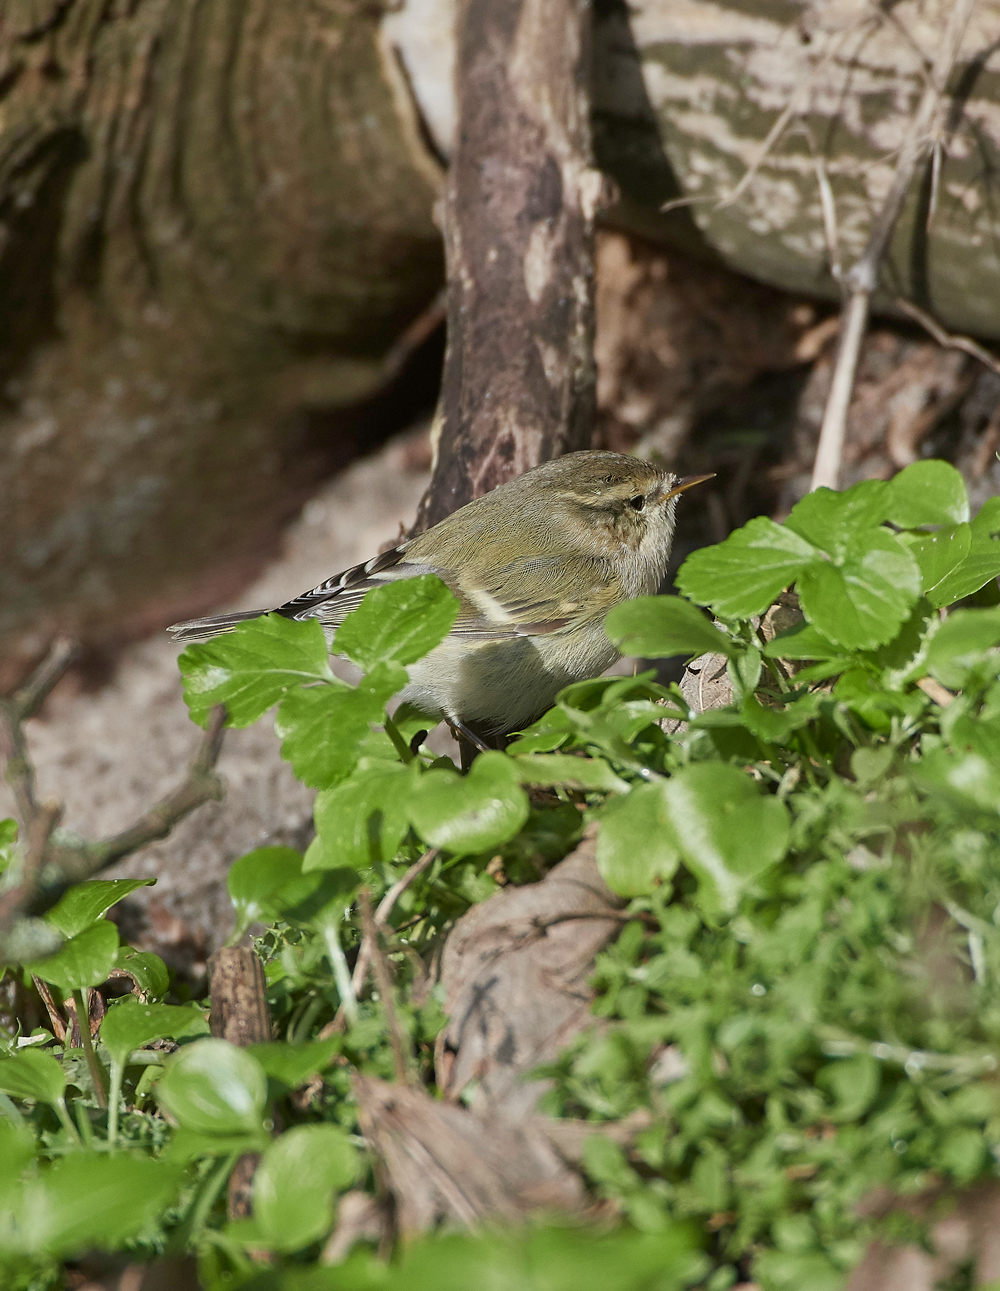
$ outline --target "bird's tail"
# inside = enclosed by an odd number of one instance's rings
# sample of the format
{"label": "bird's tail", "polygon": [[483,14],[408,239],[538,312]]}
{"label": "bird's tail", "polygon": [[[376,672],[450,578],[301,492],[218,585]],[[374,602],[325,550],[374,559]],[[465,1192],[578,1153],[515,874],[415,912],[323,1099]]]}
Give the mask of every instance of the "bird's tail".
{"label": "bird's tail", "polygon": [[226,614],[184,621],[173,625],[166,629],[175,641],[184,642],[204,641],[229,632],[233,631],[238,624],[261,616],[269,612],[265,610],[234,611]]}

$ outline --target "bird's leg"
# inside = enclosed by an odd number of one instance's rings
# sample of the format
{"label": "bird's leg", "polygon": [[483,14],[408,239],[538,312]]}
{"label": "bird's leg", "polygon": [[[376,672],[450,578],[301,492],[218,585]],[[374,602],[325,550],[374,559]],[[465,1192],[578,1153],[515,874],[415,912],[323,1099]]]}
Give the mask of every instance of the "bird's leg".
{"label": "bird's leg", "polygon": [[467,772],[477,754],[490,750],[490,745],[486,743],[484,737],[459,719],[448,717],[446,721],[459,746],[462,770]]}

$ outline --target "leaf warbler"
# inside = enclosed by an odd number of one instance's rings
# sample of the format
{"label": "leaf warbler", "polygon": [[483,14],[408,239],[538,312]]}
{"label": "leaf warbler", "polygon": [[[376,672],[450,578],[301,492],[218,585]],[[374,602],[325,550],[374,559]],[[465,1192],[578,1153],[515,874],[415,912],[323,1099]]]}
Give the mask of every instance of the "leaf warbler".
{"label": "leaf warbler", "polygon": [[[543,463],[457,510],[426,532],[340,574],[278,607],[275,612],[294,620],[318,618],[329,637],[369,590],[387,581],[427,574],[437,574],[459,600],[459,614],[449,635],[423,659],[408,667],[409,683],[401,696],[426,713],[439,715],[477,746],[527,726],[549,707],[563,686],[601,673],[620,656],[602,627],[608,611],[625,600],[656,592],[666,572],[673,537],[677,495],[711,475],[680,478],[638,458],[606,451],[583,451]],[[183,622],[168,629],[177,641],[207,640],[267,611],[238,612]]]}

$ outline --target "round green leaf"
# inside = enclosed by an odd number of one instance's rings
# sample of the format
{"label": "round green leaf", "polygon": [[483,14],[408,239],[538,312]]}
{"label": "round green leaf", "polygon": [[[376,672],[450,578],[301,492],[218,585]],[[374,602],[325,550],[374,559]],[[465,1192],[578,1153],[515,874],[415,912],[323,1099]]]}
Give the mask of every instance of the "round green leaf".
{"label": "round green leaf", "polygon": [[821,559],[818,549],[793,531],[764,517],[757,517],[730,535],[724,542],[697,550],[681,566],[676,581],[681,594],[698,604],[709,606],[722,619],[742,619],[761,613],[768,608],[778,594],[796,580],[802,571]]}
{"label": "round green leaf", "polygon": [[90,926],[64,943],[54,955],[24,966],[35,975],[67,992],[94,986],[105,981],[116,964],[119,945],[118,930],[111,921],[103,920]]}
{"label": "round green leaf", "polygon": [[169,987],[169,975],[165,964],[161,958],[151,952],[135,951],[128,947],[121,947],[118,954],[117,967],[130,975],[138,989],[154,1001],[166,994]]}
{"label": "round green leaf", "polygon": [[666,781],[663,791],[667,801],[670,820],[685,862],[700,880],[702,898],[711,906],[727,911],[734,909],[742,887],[783,857],[788,845],[790,826],[787,808],[775,797],[762,795],[753,780],[735,767],[718,763],[699,763],[686,766]]}
{"label": "round green leaf", "polygon": [[218,1038],[207,1038],[182,1048],[170,1061],[156,1087],[157,1098],[170,1114],[184,1127],[206,1134],[252,1133],[260,1129],[267,1098],[267,1078],[260,1064],[246,1051]]}
{"label": "round green leaf", "polygon": [[436,575],[425,574],[387,583],[370,591],[357,609],[348,614],[334,636],[334,652],[345,654],[367,670],[381,663],[411,664],[422,658],[441,642],[451,629],[458,612],[458,599]]}
{"label": "round green leaf", "polygon": [[113,1249],[155,1222],[175,1196],[183,1175],[180,1167],[147,1158],[121,1156],[107,1157],[91,1153],[74,1155],[58,1161],[25,1184],[22,1210],[16,1226],[20,1247],[28,1253],[57,1257],[95,1247]]}
{"label": "round green leaf", "polygon": [[333,1216],[332,1194],[352,1186],[359,1173],[358,1153],[345,1132],[331,1124],[298,1126],[281,1135],[264,1153],[253,1182],[253,1215],[257,1231],[268,1248],[286,1252],[298,1250],[323,1236],[330,1228]]}
{"label": "round green leaf", "polygon": [[847,544],[841,564],[817,562],[804,571],[797,583],[802,609],[807,619],[832,642],[851,649],[871,649],[892,639],[921,594],[921,574],[915,558],[896,537],[883,528],[864,531]]}
{"label": "round green leaf", "polygon": [[192,720],[204,727],[214,706],[226,704],[228,726],[247,727],[291,691],[307,683],[334,680],[329,667],[326,641],[321,624],[315,619],[296,621],[274,613],[239,624],[235,630],[208,642],[189,645],[178,660],[184,686],[184,695]]}
{"label": "round green leaf", "polygon": [[964,479],[956,468],[941,460],[929,459],[914,463],[896,475],[889,484],[889,505],[887,519],[903,529],[916,528],[925,525],[951,525],[969,520],[970,512],[967,492]]}
{"label": "round green leaf", "polygon": [[971,549],[972,533],[970,524],[962,523],[944,527],[933,533],[909,532],[900,535],[900,539],[916,559],[921,573],[923,594],[935,601],[934,590],[963,563]]}
{"label": "round green leaf", "polygon": [[1000,642],[1000,609],[955,610],[937,629],[928,642],[925,660],[928,671],[945,686],[960,690],[965,684],[970,671],[983,662],[986,653]]}
{"label": "round green leaf", "polygon": [[113,1062],[124,1064],[132,1050],[137,1049],[155,1039],[166,1037],[174,1038],[207,1032],[208,1025],[202,1012],[196,1008],[154,1004],[144,1004],[131,997],[110,1007],[101,1025],[100,1038],[106,1047]]}
{"label": "round green leaf", "polygon": [[62,1067],[51,1054],[39,1050],[27,1049],[9,1058],[0,1060],[0,1090],[15,1097],[55,1104],[61,1100],[65,1092],[66,1080]]}
{"label": "round green leaf", "polygon": [[1000,574],[1000,496],[987,499],[971,523],[971,541],[969,553],[961,563],[935,586],[929,598],[936,607],[947,606],[977,591]]}
{"label": "round green leaf", "polygon": [[334,1053],[339,1051],[341,1044],[340,1036],[333,1036],[326,1040],[301,1043],[275,1042],[261,1043],[249,1046],[248,1051],[261,1065],[269,1079],[293,1089],[298,1088],[314,1073],[325,1067]]}
{"label": "round green leaf", "polygon": [[605,619],[605,629],[609,637],[623,653],[650,658],[666,658],[680,655],[691,656],[707,653],[737,654],[739,646],[713,625],[700,610],[689,601],[677,596],[645,596],[628,601],[614,608]]}
{"label": "round green leaf", "polygon": [[277,917],[282,891],[299,882],[302,875],[302,854],[293,848],[280,846],[257,848],[234,862],[227,875],[227,887],[236,912],[237,933],[241,934],[254,922],[271,920]]}
{"label": "round green leaf", "polygon": [[795,505],[786,522],[787,527],[817,547],[838,559],[848,544],[861,530],[876,528],[885,520],[890,504],[888,484],[881,481],[868,480],[859,482],[842,493],[823,487],[810,492]]}
{"label": "round green leaf", "polygon": [[408,808],[410,821],[421,837],[432,845],[458,855],[469,854],[497,847],[512,838],[526,821],[529,811],[528,797],[519,784],[518,771],[512,760],[497,752],[486,752],[477,757],[466,777],[443,769],[429,771],[413,785]]}
{"label": "round green leaf", "polygon": [[309,854],[309,867],[334,868],[345,866],[360,869],[392,860],[409,828],[407,808],[410,779],[406,768],[397,761],[355,772],[350,779],[318,795],[314,809],[317,833],[323,847]]}
{"label": "round green leaf", "polygon": [[45,914],[45,918],[67,937],[72,938],[104,916],[108,909],[137,889],[155,884],[155,878],[133,880],[91,880],[70,887],[57,904]]}
{"label": "round green leaf", "polygon": [[648,894],[656,884],[671,878],[682,856],[669,815],[669,806],[664,782],[636,786],[629,795],[610,799],[601,814],[596,853],[597,867],[608,886],[618,894],[629,897]]}

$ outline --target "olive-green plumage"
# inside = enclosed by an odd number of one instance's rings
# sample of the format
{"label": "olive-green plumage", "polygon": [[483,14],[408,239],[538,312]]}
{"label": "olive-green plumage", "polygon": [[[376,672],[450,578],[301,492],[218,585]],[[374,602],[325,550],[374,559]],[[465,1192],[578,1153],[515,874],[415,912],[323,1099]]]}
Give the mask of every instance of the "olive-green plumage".
{"label": "olive-green plumage", "polygon": [[[550,705],[561,687],[603,671],[619,656],[602,629],[607,611],[623,601],[656,591],[665,574],[671,546],[677,494],[705,476],[683,480],[648,463],[619,453],[579,452],[540,465],[453,513],[428,531],[284,604],[277,612],[296,619],[317,617],[331,634],[369,589],[386,581],[429,573],[437,574],[459,598],[460,611],[450,635],[424,659],[409,667],[410,682],[402,697],[457,724],[495,735],[522,729]],[[205,639],[265,612],[256,610],[179,624],[169,630],[180,640]]]}

